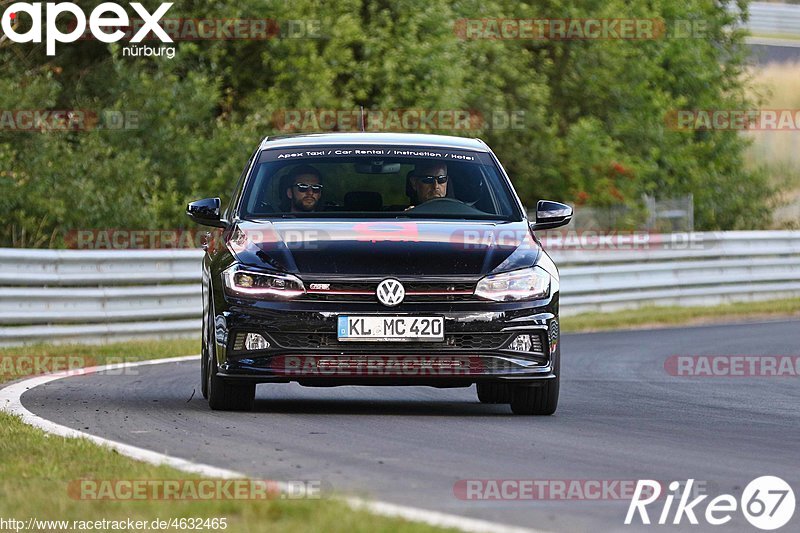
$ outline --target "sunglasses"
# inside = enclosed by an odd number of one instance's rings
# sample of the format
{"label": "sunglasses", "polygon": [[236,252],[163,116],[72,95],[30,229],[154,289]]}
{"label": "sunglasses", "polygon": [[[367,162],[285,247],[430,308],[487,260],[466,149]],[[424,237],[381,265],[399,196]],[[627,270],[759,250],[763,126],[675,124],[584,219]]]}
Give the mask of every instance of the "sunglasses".
{"label": "sunglasses", "polygon": [[448,182],[448,175],[439,175],[437,176],[417,176],[417,179],[422,183],[428,185],[432,184],[436,182],[440,184],[444,184]]}
{"label": "sunglasses", "polygon": [[298,183],[293,186],[300,192],[307,192],[310,188],[312,192],[317,193],[321,193],[322,189],[323,189],[323,185],[317,184],[311,185],[304,183]]}

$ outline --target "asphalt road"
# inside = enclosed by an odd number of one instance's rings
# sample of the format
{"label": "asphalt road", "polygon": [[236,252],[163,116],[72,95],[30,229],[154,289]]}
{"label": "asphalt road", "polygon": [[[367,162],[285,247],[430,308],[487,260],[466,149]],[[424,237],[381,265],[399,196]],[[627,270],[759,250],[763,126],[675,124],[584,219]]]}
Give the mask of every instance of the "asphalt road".
{"label": "asphalt road", "polygon": [[800,62],[800,45],[793,43],[789,43],[785,45],[775,44],[762,44],[750,43],[751,58],[757,65],[765,65],[771,63],[795,63]]}
{"label": "asphalt road", "polygon": [[[24,407],[45,418],[103,437],[264,478],[290,480],[320,480],[332,490],[418,507],[550,531],[715,530],[756,531],[738,510],[725,528],[702,526],[705,503],[718,494],[729,493],[738,498],[749,481],[762,475],[777,475],[789,482],[800,500],[800,377],[675,377],[666,372],[664,362],[670,355],[800,355],[800,321],[779,321],[767,323],[644,331],[567,335],[562,339],[563,369],[561,404],[553,417],[516,417],[508,407],[478,404],[475,390],[389,387],[302,388],[293,384],[259,385],[255,413],[212,413],[198,392],[199,361],[135,368],[136,375],[88,375],[53,382],[23,394]],[[684,516],[682,526],[623,526],[629,499],[569,500],[476,501],[454,496],[454,483],[467,479],[634,480],[644,478],[666,481],[697,479],[710,495],[700,507],[701,527],[691,527]],[[799,510],[781,531],[798,531]],[[648,507],[654,520],[659,517],[661,502]]]}

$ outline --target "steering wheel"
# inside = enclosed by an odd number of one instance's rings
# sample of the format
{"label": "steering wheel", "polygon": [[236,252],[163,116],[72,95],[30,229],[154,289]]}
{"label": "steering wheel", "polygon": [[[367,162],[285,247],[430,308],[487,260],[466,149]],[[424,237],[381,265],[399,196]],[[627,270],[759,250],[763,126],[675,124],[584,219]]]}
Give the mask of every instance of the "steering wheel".
{"label": "steering wheel", "polygon": [[434,202],[448,202],[460,204],[465,204],[459,200],[453,198],[445,197],[434,197],[419,204],[420,206],[424,204],[430,204]]}
{"label": "steering wheel", "polygon": [[459,200],[446,197],[437,197],[429,200],[407,211],[422,214],[464,215],[485,214],[482,211],[470,206]]}

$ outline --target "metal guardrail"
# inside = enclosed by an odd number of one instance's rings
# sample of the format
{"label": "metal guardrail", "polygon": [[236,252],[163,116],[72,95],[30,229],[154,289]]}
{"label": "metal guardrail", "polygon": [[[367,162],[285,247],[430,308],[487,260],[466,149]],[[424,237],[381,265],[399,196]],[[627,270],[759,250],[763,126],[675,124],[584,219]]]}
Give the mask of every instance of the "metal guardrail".
{"label": "metal guardrail", "polygon": [[[800,36],[800,5],[794,4],[782,4],[762,2],[752,2],[748,7],[750,16],[747,27],[750,32],[756,34]],[[731,9],[737,9],[735,6]]]}
{"label": "metal guardrail", "polygon": [[647,305],[713,305],[721,303],[786,298],[800,296],[800,231],[753,231],[745,232],[694,233],[667,235],[647,235],[637,240],[623,235],[610,243],[597,238],[595,247],[591,241],[570,248],[568,237],[554,247],[545,246],[558,265],[561,277],[561,312],[566,315],[590,311],[610,311]]}
{"label": "metal guardrail", "polygon": [[99,251],[0,249],[0,345],[50,341],[65,342],[97,342],[145,337],[166,337],[195,335],[199,332],[201,312],[201,266],[202,250],[183,250]]}
{"label": "metal guardrail", "polygon": [[[201,250],[101,251],[0,249],[0,345],[39,342],[96,342],[137,338],[199,335],[201,312]],[[646,305],[698,305],[800,296],[800,231],[772,231],[768,232],[731,232],[607,237],[548,232],[542,236],[544,245],[559,265],[561,276],[561,309],[563,314],[640,307]]]}

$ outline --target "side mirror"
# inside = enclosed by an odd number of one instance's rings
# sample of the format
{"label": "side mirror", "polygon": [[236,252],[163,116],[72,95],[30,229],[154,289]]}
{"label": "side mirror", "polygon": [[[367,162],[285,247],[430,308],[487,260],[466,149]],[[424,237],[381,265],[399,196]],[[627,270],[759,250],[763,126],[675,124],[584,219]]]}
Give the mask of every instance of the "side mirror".
{"label": "side mirror", "polygon": [[203,225],[217,227],[226,227],[227,225],[221,218],[221,202],[220,198],[208,198],[196,201],[188,203],[186,213],[193,221]]}
{"label": "side mirror", "polygon": [[564,226],[570,222],[573,214],[573,208],[565,204],[557,202],[545,200],[541,200],[537,203],[536,218],[535,222],[531,223],[531,229],[536,230],[550,229]]}

